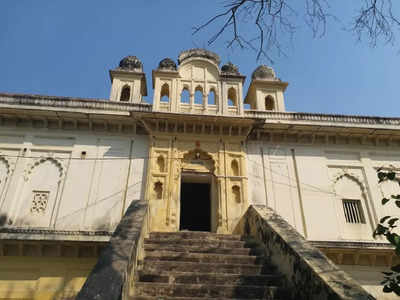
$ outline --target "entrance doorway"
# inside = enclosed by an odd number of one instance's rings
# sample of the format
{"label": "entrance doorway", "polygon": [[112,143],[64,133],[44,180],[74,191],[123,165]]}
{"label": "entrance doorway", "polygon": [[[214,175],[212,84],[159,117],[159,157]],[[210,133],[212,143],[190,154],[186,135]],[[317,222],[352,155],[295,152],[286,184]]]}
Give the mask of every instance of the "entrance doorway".
{"label": "entrance doorway", "polygon": [[180,230],[201,231],[211,231],[211,202],[210,191],[211,183],[206,183],[181,182],[180,213]]}

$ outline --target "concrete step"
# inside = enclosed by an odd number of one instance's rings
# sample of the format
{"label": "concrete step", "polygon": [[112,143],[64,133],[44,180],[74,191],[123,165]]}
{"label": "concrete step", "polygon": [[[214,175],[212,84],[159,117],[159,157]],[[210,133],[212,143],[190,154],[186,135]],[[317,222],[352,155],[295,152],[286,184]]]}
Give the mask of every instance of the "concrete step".
{"label": "concrete step", "polygon": [[256,256],[242,255],[227,255],[204,253],[192,253],[180,252],[160,250],[158,251],[146,251],[145,255],[145,259],[151,261],[155,260],[164,261],[181,261],[192,262],[215,263],[223,263],[246,264],[255,264],[259,261]]}
{"label": "concrete step", "polygon": [[161,238],[166,237],[170,237],[186,239],[207,239],[214,240],[216,239],[220,240],[241,241],[242,239],[240,235],[220,234],[212,233],[208,232],[192,231],[181,231],[177,232],[154,232],[150,233],[150,238],[153,239]]}
{"label": "concrete step", "polygon": [[160,274],[159,272],[147,272],[140,271],[138,274],[138,281],[143,282],[173,283],[186,284],[205,284],[228,285],[252,285],[256,286],[261,285],[269,285],[276,286],[282,284],[282,276],[277,275],[275,274],[253,275],[209,273],[181,272],[165,272]]}
{"label": "concrete step", "polygon": [[231,255],[249,255],[251,248],[221,248],[217,246],[211,244],[205,245],[201,244],[193,245],[181,245],[177,244],[159,243],[152,244],[147,241],[147,243],[143,245],[145,250],[148,254],[151,251],[161,251],[161,250],[177,252],[203,253],[211,253]]}
{"label": "concrete step", "polygon": [[241,286],[201,284],[180,284],[150,283],[136,282],[135,289],[138,296],[156,297],[160,296],[179,297],[201,297],[218,298],[216,297],[225,298],[235,298],[252,299],[256,298],[267,299],[276,299],[279,292],[279,288],[274,286]]}
{"label": "concrete step", "polygon": [[206,273],[226,273],[231,274],[254,275],[259,275],[263,273],[270,273],[265,267],[261,265],[243,264],[230,264],[208,263],[187,262],[173,261],[149,261],[145,259],[144,262],[141,262],[138,264],[143,266],[143,272],[166,272],[164,271],[173,272],[187,272],[189,269],[191,272]]}
{"label": "concrete step", "polygon": [[153,239],[154,238],[145,239],[145,244],[172,244],[182,246],[198,246],[218,248],[244,248],[245,241],[220,240],[216,239],[214,240],[192,239],[182,239],[178,237],[170,236],[164,236],[159,238]]}

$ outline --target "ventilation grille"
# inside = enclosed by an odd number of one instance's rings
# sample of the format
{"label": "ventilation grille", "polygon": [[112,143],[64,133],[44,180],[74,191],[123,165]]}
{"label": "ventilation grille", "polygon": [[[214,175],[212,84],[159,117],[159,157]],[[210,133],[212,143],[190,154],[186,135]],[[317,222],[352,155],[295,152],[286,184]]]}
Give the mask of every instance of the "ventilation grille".
{"label": "ventilation grille", "polygon": [[365,220],[364,215],[362,210],[361,201],[359,200],[355,200],[343,199],[343,206],[345,217],[347,223],[360,223],[365,224]]}

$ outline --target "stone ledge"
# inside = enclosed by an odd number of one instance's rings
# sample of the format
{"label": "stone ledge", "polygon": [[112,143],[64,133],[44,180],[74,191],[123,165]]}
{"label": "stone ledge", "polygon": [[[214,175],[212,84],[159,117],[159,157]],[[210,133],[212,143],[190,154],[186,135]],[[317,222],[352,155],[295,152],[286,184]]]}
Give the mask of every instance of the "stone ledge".
{"label": "stone ledge", "polygon": [[0,228],[0,240],[33,240],[37,241],[41,240],[52,241],[83,241],[104,242],[108,242],[113,232],[103,231],[77,231],[55,230],[44,229],[34,228],[10,228],[6,227],[4,228]]}
{"label": "stone ledge", "polygon": [[394,248],[391,244],[384,242],[370,242],[348,241],[308,241],[309,243],[315,247],[322,248],[333,248],[352,249],[356,249],[387,250],[393,250]]}

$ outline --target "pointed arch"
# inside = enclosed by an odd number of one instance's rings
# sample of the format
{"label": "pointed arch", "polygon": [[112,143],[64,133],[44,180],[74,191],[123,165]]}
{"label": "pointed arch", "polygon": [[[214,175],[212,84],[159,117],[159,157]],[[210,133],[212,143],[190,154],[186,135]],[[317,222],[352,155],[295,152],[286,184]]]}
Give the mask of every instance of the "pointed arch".
{"label": "pointed arch", "polygon": [[269,110],[271,111],[275,110],[275,101],[273,96],[269,95],[265,97],[265,110]]}
{"label": "pointed arch", "polygon": [[124,85],[121,91],[120,100],[122,102],[128,102],[130,99],[131,93],[131,89],[129,85]]}
{"label": "pointed arch", "polygon": [[195,104],[203,104],[203,88],[201,86],[197,86],[195,90],[194,101]]}
{"label": "pointed arch", "polygon": [[160,102],[169,102],[170,100],[170,90],[169,85],[168,83],[164,83],[161,88],[160,93]]}
{"label": "pointed arch", "polygon": [[190,94],[188,89],[189,88],[185,86],[182,90],[181,95],[181,101],[179,102],[184,103],[190,103]]}
{"label": "pointed arch", "polygon": [[214,88],[211,88],[208,95],[208,105],[216,105],[216,93]]}
{"label": "pointed arch", "polygon": [[232,87],[228,89],[228,106],[237,106],[238,102],[237,104],[237,93],[235,88]]}

